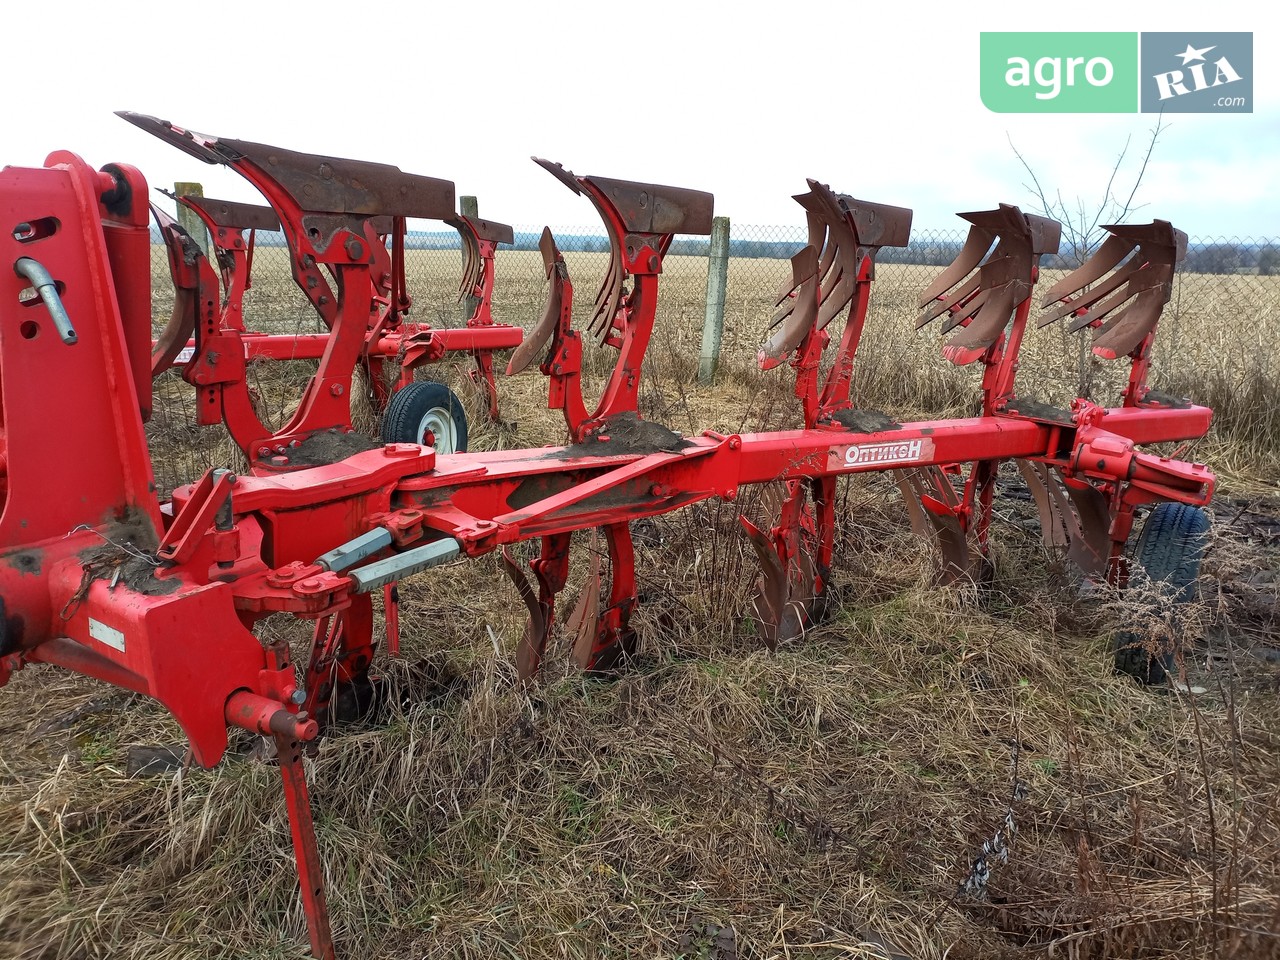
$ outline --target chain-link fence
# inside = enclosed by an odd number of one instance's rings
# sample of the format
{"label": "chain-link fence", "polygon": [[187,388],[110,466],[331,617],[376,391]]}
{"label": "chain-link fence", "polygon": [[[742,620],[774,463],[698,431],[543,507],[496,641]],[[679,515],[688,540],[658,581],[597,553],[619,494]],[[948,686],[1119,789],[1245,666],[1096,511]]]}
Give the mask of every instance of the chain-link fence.
{"label": "chain-link fence", "polygon": [[[1273,342],[1280,331],[1280,241],[1248,238],[1192,239],[1187,257],[1176,273],[1172,299],[1164,311],[1157,340],[1152,383],[1168,377],[1179,387],[1192,388],[1208,375],[1244,386],[1262,376],[1274,382],[1280,377],[1280,353]],[[936,353],[936,329],[914,330],[919,295],[959,250],[966,236],[965,230],[916,230],[907,249],[881,249],[864,345],[884,340],[894,345],[893,355],[904,362],[918,355]],[[1101,400],[1112,400],[1128,365],[1103,363],[1080,349],[1087,337],[1068,334],[1065,322],[1043,330],[1031,330],[1023,344],[1020,383],[1061,403],[1083,390]],[[787,257],[805,241],[802,233],[786,227],[734,226],[731,248],[728,314],[766,316],[763,298],[790,279]],[[1042,291],[1078,264],[1064,257],[1044,257],[1039,287]],[[1106,369],[1115,368],[1119,377],[1107,376]]]}
{"label": "chain-link fence", "polygon": [[[1151,384],[1216,407],[1220,430],[1269,452],[1280,450],[1280,420],[1271,411],[1271,398],[1280,381],[1280,354],[1274,343],[1280,328],[1280,240],[1216,238],[1192,240],[1157,337]],[[976,371],[955,368],[941,357],[937,323],[917,333],[918,295],[963,245],[965,230],[914,230],[910,247],[880,251],[871,308],[858,357],[854,389],[857,402],[901,416],[941,416],[970,410],[976,395]],[[731,230],[718,386],[748,392],[777,387],[781,371],[760,374],[754,363],[779,291],[790,285],[790,258],[807,240],[801,226],[734,225]],[[677,237],[664,263],[654,340],[646,364],[661,365],[664,379],[694,387],[705,318],[709,243],[707,237]],[[1105,403],[1115,402],[1127,374],[1127,363],[1099,361],[1089,353],[1087,336],[1068,333],[1065,321],[1044,330],[1030,329],[1022,347],[1019,393],[1062,405],[1080,394]],[[413,319],[440,327],[458,326],[466,319],[458,293],[462,257],[457,233],[446,230],[410,233],[406,246],[406,269]],[[258,236],[254,254],[251,287],[244,300],[248,327],[274,333],[312,333],[324,328],[290,276],[288,252],[279,236]],[[494,319],[531,329],[541,313],[547,283],[538,244],[541,227],[517,226],[513,248],[501,247],[497,256]],[[575,317],[588,316],[608,261],[608,240],[599,227],[561,226],[552,228],[574,283]],[[171,292],[163,246],[154,247],[156,324],[167,318]],[[588,386],[612,365],[611,354],[588,350],[584,365]],[[1045,258],[1040,286],[1043,290],[1073,265],[1059,258]]]}

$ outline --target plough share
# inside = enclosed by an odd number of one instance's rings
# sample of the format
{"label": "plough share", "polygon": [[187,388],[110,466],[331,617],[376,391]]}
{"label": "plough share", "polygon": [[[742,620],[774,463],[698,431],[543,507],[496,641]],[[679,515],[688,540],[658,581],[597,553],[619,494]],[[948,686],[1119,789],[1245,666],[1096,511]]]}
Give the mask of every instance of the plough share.
{"label": "plough share", "polygon": [[[850,386],[881,247],[907,245],[911,211],[857,200],[813,181],[800,197],[810,232],[779,303],[759,364],[793,366],[804,426],[770,433],[680,435],[637,414],[642,361],[653,329],[662,264],[675,234],[709,234],[713,196],[699,191],[592,176],[537,162],[597,208],[610,238],[612,257],[585,332],[573,327],[571,277],[549,231],[540,243],[549,285],[545,313],[512,355],[508,375],[539,368],[549,379],[549,405],[564,412],[568,446],[446,455],[418,442],[316,446],[316,435],[347,423],[352,370],[433,343],[403,322],[403,216],[452,217],[452,186],[389,168],[205,136],[132,114],[127,118],[196,156],[234,165],[268,197],[271,211],[195,203],[214,235],[219,272],[162,217],[180,299],[175,321],[152,345],[147,185],[136,168],[113,163],[96,172],[73,153],[54,152],[43,167],[0,171],[3,314],[0,318],[0,684],[27,664],[54,664],[156,698],[187,734],[196,764],[218,764],[234,726],[275,739],[314,955],[334,955],[301,755],[352,697],[359,702],[372,682],[374,591],[383,589],[392,622],[398,581],[454,558],[498,552],[530,616],[516,654],[520,679],[532,684],[550,643],[575,531],[600,529],[608,545],[608,587],[598,563],[569,622],[573,658],[586,671],[616,668],[635,652],[637,593],[630,523],[713,498],[732,501],[747,484],[780,484],[785,491],[770,523],[741,522],[760,560],[754,611],[770,647],[795,637],[820,617],[831,592],[837,481],[854,473],[894,471],[917,530],[941,547],[943,579],[982,576],[998,465],[1014,460],[1034,491],[1046,539],[1091,572],[1122,583],[1135,506],[1148,503],[1205,504],[1215,479],[1204,466],[1137,452],[1138,444],[1199,438],[1209,428],[1210,410],[1148,390],[1146,375],[1155,328],[1186,238],[1167,223],[1117,227],[1095,257],[1048,291],[1043,319],[1093,331],[1095,354],[1130,358],[1131,375],[1120,406],[1104,408],[1081,398],[1066,410],[1022,398],[1013,389],[1041,256],[1057,251],[1058,224],[1008,206],[963,216],[973,226],[960,255],[922,295],[921,324],[943,317],[949,360],[983,368],[979,416],[906,423],[855,405]],[[288,238],[296,276],[328,325],[319,366],[295,419],[273,434],[251,415],[242,386],[245,355],[288,345],[251,337],[237,312],[250,247],[242,233],[278,222]],[[185,372],[209,412],[200,422],[226,421],[253,464],[247,476],[216,468],[160,503],[144,434],[153,371],[175,361],[184,345],[194,348]],[[468,283],[486,305],[469,332],[486,336],[493,247],[506,233],[468,222],[476,247]],[[313,643],[297,664],[287,644],[255,636],[254,624],[277,611],[315,622]],[[617,353],[611,376],[591,409],[581,393],[584,335]],[[542,549],[526,569],[507,548],[536,537]]]}

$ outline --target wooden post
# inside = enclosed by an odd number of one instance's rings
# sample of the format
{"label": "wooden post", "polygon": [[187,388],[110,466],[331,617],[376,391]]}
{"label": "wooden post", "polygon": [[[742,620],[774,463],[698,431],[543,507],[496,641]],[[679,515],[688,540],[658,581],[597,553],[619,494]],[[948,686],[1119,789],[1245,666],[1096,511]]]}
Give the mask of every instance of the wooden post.
{"label": "wooden post", "polygon": [[714,217],[710,241],[706,295],[706,310],[700,358],[699,381],[706,386],[712,383],[718,363],[721,349],[726,294],[730,236],[730,220],[726,217]]}
{"label": "wooden post", "polygon": [[[207,231],[203,222],[195,212],[183,204],[175,201],[176,205],[178,224],[193,238],[204,253],[208,256],[210,246]],[[202,184],[195,182],[174,182],[174,192],[178,197],[187,196],[204,197]]]}
{"label": "wooden post", "polygon": [[[474,196],[460,196],[459,201],[459,211],[462,216],[478,220],[478,199]],[[477,299],[468,291],[460,302],[461,312],[461,318],[464,322],[471,317],[476,307]],[[462,253],[464,265],[466,253],[465,245],[463,245]]]}

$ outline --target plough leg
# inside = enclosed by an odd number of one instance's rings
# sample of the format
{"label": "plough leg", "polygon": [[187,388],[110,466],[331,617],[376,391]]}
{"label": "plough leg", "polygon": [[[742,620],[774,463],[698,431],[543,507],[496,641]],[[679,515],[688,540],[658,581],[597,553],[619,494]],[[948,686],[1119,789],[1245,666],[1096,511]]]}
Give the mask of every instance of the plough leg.
{"label": "plough leg", "polygon": [[372,691],[368,678],[368,670],[373,657],[372,636],[372,602],[368,594],[354,595],[350,607],[331,616],[320,618],[317,622],[305,678],[306,698],[302,706],[309,714],[324,723],[336,719],[361,715],[372,704]]}
{"label": "plough leg", "polygon": [[816,513],[808,498],[809,487],[803,481],[790,481],[775,524],[767,534],[743,515],[738,518],[760,559],[761,569],[756,584],[753,604],[767,646],[773,651],[779,643],[798,638],[816,617],[821,597],[826,591],[834,538],[833,481],[824,495],[819,484],[814,485],[818,506]]}
{"label": "plough leg", "polygon": [[898,472],[898,483],[908,510],[913,529],[936,543],[941,555],[941,567],[938,573],[939,581],[952,584],[969,576],[972,562],[966,530],[961,521],[961,500],[956,494],[944,472],[938,466]]}
{"label": "plough leg", "polygon": [[322,866],[318,852],[300,742],[289,736],[277,734],[275,738],[300,885],[304,912],[306,917],[312,955],[320,960],[334,960],[335,956],[324,890]]}
{"label": "plough leg", "polygon": [[472,355],[475,363],[475,368],[469,374],[473,382],[477,384],[486,395],[489,419],[496,423],[499,419],[498,396],[494,377],[492,351],[473,351]]}
{"label": "plough leg", "polygon": [[384,611],[387,640],[387,651],[389,656],[395,658],[400,656],[399,605],[399,598],[398,583],[391,583],[384,586]]}
{"label": "plough leg", "polygon": [[611,670],[636,653],[638,637],[629,626],[630,616],[638,602],[634,571],[634,547],[628,523],[618,523],[604,527],[611,569],[609,604],[603,611],[599,611],[600,584],[601,578],[598,558],[593,562],[592,571],[582,597],[572,619],[578,626],[574,649],[574,660],[583,670],[595,672]]}
{"label": "plough leg", "polygon": [[556,596],[567,583],[570,533],[542,537],[542,553],[530,566],[540,586],[536,595],[523,572],[507,552],[503,552],[504,567],[529,611],[529,618],[517,651],[517,668],[519,679],[523,682],[531,681],[539,669],[554,622]]}

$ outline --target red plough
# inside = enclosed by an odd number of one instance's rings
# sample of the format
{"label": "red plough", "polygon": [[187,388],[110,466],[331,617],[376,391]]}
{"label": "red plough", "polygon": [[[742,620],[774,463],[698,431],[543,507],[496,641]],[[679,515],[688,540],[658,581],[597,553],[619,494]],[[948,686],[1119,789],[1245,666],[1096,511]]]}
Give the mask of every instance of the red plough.
{"label": "red plough", "polygon": [[[911,212],[857,201],[814,183],[802,198],[811,228],[761,362],[794,364],[804,428],[752,434],[681,436],[636,412],[642,361],[654,322],[659,276],[674,234],[709,232],[713,197],[699,191],[574,174],[542,162],[559,180],[595,203],[611,238],[612,259],[587,330],[618,353],[603,394],[590,411],[581,393],[582,333],[573,328],[570,277],[549,233],[541,245],[550,283],[547,310],[510,365],[513,374],[538,362],[549,379],[549,405],[564,412],[569,446],[443,456],[419,443],[389,443],[374,449],[307,448],[309,437],[347,416],[340,397],[365,343],[379,217],[444,213],[445,187],[375,165],[344,167],[322,182],[288,165],[296,154],[186,134],[166,126],[174,142],[204,158],[210,150],[252,172],[295,243],[300,282],[316,277],[315,302],[333,321],[320,370],[295,421],[282,433],[252,443],[256,473],[238,478],[219,468],[159,503],[143,429],[152,367],[149,302],[146,185],[138,171],[117,164],[95,171],[71,153],[54,153],[43,168],[0,171],[0,206],[9,218],[0,237],[0,407],[3,430],[0,595],[0,683],[27,664],[56,664],[153,697],[174,713],[202,767],[218,763],[234,726],[275,738],[314,955],[334,956],[300,752],[345,703],[360,703],[373,680],[373,592],[459,555],[478,556],[536,536],[542,543],[530,579],[510,555],[505,565],[530,614],[517,656],[521,678],[531,683],[548,648],[575,530],[602,529],[608,544],[610,585],[588,589],[572,618],[574,659],[588,670],[621,665],[637,646],[630,620],[638,601],[629,523],[713,498],[733,501],[744,485],[782,482],[788,493],[768,532],[743,521],[762,563],[756,610],[771,645],[793,636],[819,614],[833,564],[834,491],[840,476],[902,470],[920,528],[943,542],[950,576],[970,570],[970,537],[980,558],[986,550],[994,472],[1005,459],[1025,463],[1042,482],[1046,529],[1055,543],[1067,527],[1091,564],[1123,578],[1121,555],[1135,503],[1205,503],[1214,477],[1201,466],[1136,453],[1134,444],[1199,437],[1209,427],[1210,411],[1145,391],[1145,359],[1157,316],[1141,293],[1167,283],[1178,236],[1159,223],[1135,239],[1122,274],[1138,293],[1136,313],[1105,316],[1120,303],[1074,292],[1108,267],[1096,262],[1050,291],[1053,315],[1100,327],[1099,349],[1128,350],[1136,371],[1124,406],[1106,409],[1081,401],[1069,412],[1021,401],[1012,389],[1039,257],[1056,246],[1055,225],[1011,208],[970,216],[977,238],[925,296],[926,315],[949,317],[952,360],[984,363],[984,411],[977,417],[906,423],[854,407],[849,386],[879,246],[905,244]],[[242,374],[245,340],[215,307],[212,269],[197,259],[178,281],[191,283],[206,362],[189,366],[205,404],[235,403],[208,344],[230,342],[227,367]],[[298,665],[284,643],[254,636],[254,625],[276,611],[315,622],[312,648]],[[824,379],[817,361],[832,342],[826,328],[848,307],[851,311]],[[1112,519],[1103,538],[1078,521],[1080,502]]]}

